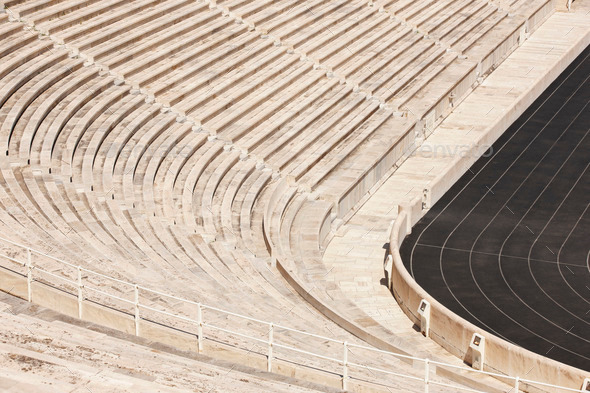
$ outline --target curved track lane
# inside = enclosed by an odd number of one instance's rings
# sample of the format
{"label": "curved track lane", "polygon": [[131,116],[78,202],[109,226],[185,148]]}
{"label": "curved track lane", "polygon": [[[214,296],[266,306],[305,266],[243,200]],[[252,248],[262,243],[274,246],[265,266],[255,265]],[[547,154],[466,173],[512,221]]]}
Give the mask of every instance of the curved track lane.
{"label": "curved track lane", "polygon": [[530,350],[582,369],[590,370],[590,46],[570,66],[495,143],[487,156],[479,159],[414,228],[401,247],[401,255],[408,270],[423,288],[457,314],[488,331]]}

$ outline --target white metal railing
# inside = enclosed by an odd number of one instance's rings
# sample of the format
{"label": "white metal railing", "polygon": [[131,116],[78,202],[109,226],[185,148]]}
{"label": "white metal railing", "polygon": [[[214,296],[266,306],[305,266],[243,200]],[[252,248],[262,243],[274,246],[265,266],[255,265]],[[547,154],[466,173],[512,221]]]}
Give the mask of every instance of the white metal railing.
{"label": "white metal railing", "polygon": [[[350,379],[387,387],[386,381],[369,381],[361,375],[353,374],[351,370],[362,370],[422,382],[424,387],[424,392],[428,393],[430,385],[434,385],[463,391],[480,393],[484,392],[460,385],[452,385],[431,379],[431,365],[460,370],[478,375],[495,377],[512,382],[513,387],[506,391],[513,393],[519,393],[521,383],[565,391],[583,393],[582,389],[575,389],[484,371],[396,353],[339,340],[299,330],[232,312],[147,288],[105,275],[64,261],[15,242],[0,237],[1,241],[26,251],[26,262],[8,255],[0,254],[0,258],[25,268],[25,273],[18,272],[0,262],[0,267],[14,272],[26,278],[27,286],[27,301],[32,302],[33,282],[38,281],[54,287],[60,284],[35,276],[36,272],[71,286],[76,291],[69,294],[78,298],[78,316],[82,319],[84,303],[87,299],[86,295],[92,292],[126,304],[132,308],[136,335],[140,336],[140,326],[142,319],[147,321],[146,317],[142,317],[142,309],[196,326],[196,332],[198,351],[202,353],[206,339],[204,328],[240,337],[266,346],[267,371],[272,372],[274,359],[278,359],[273,353],[273,347],[280,348],[314,358],[334,363],[340,367],[341,388],[346,391]],[[382,368],[349,361],[349,354],[352,348],[384,355],[390,355],[397,359],[403,359],[424,364],[422,376],[403,374]],[[324,346],[326,342],[341,345],[342,350],[341,357],[334,357],[308,351],[285,344],[277,342],[275,332],[279,329],[308,337],[320,339]],[[211,310],[226,316],[231,316],[267,327],[266,337],[262,338],[230,330],[204,321],[203,310]],[[149,293],[195,306],[197,314],[196,319],[191,318],[140,303],[140,292]],[[90,286],[85,282],[83,273],[120,284],[133,290],[133,301]],[[76,272],[76,279],[64,277],[34,264],[34,255],[46,258],[62,267],[67,267]],[[313,366],[315,370],[333,374],[335,372]],[[282,354],[281,359],[295,361]],[[117,312],[128,313],[124,310],[116,309]],[[163,325],[174,330],[173,326]],[[303,366],[311,365],[298,363]]]}

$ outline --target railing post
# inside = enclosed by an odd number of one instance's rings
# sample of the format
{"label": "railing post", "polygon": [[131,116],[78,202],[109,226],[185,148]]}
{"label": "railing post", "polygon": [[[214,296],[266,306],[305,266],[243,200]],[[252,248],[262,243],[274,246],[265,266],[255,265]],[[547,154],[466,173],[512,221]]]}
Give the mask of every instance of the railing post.
{"label": "railing post", "polygon": [[424,380],[424,392],[427,393],[429,392],[429,359],[425,359],[425,364],[424,373],[425,371]]}
{"label": "railing post", "polygon": [[31,249],[27,247],[27,288],[28,302],[32,302],[32,284],[33,280],[32,271],[32,260]]}
{"label": "railing post", "polygon": [[268,351],[267,370],[268,372],[272,372],[272,368],[273,350],[273,340],[274,328],[274,324],[271,322],[269,325],[268,347]]}
{"label": "railing post", "polygon": [[139,325],[140,321],[139,306],[139,289],[137,284],[135,285],[134,286],[134,296],[135,316],[135,335],[139,337]]}
{"label": "railing post", "polygon": [[342,386],[342,390],[347,390],[348,374],[348,350],[347,343],[345,340],[343,343],[343,369]]}
{"label": "railing post", "polygon": [[77,269],[77,274],[78,294],[78,318],[82,320],[82,315],[83,299],[84,301],[83,294],[82,273],[82,270],[80,266],[78,266]]}
{"label": "railing post", "polygon": [[514,389],[515,393],[519,393],[519,386],[520,378],[518,377],[516,377],[515,382]]}
{"label": "railing post", "polygon": [[197,325],[198,333],[197,331],[198,337],[198,351],[200,354],[203,350],[203,327],[202,308],[201,303],[197,303],[197,319],[198,327]]}

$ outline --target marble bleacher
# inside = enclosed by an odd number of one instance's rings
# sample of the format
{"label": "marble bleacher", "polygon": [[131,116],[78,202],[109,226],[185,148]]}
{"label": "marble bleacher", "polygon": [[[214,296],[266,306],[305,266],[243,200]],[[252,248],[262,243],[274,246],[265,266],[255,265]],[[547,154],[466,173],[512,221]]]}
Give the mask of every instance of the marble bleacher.
{"label": "marble bleacher", "polygon": [[[194,124],[179,119],[161,104],[151,102],[128,85],[115,83],[115,79],[94,66],[84,66],[84,60],[70,57],[67,51],[47,45],[45,50],[14,68],[0,81],[3,105],[1,109],[2,141],[8,153],[2,157],[1,226],[13,239],[103,274],[215,306],[304,329],[314,325],[315,331],[355,342],[361,342],[308,306],[268,264],[268,258],[260,234],[253,234],[253,223],[262,219],[253,212],[257,198],[272,179],[272,173],[224,142],[194,130]],[[131,288],[116,285],[99,277],[87,277],[90,282],[119,297],[131,298]],[[287,342],[299,348],[316,351],[317,345],[305,337],[284,332]],[[158,298],[152,304],[167,304],[181,315],[191,316],[192,310],[171,300]],[[65,277],[71,273],[47,260],[45,269]],[[238,331],[250,329],[220,317],[215,322]],[[31,33],[19,28],[9,38],[25,41]],[[408,372],[415,373],[410,366],[397,361]],[[150,304],[151,299],[146,293],[141,301]],[[29,44],[22,44],[25,54]]]}
{"label": "marble bleacher", "polygon": [[[503,2],[500,8],[484,0],[435,2],[315,0],[294,5],[292,1],[201,1],[185,0],[85,1],[3,0],[7,12],[0,15],[0,138],[6,152],[2,159],[0,226],[19,240],[64,259],[112,276],[267,320],[283,315],[290,326],[355,341],[351,334],[314,309],[291,286],[296,280],[311,289],[315,277],[326,272],[321,263],[322,246],[331,231],[429,128],[453,108],[451,96],[458,101],[478,79],[474,72],[494,52],[492,66],[515,46],[503,44],[507,37],[517,35],[525,22],[549,0]],[[338,288],[320,288],[319,296],[328,299]],[[356,308],[349,314],[354,321],[368,317]],[[313,349],[304,339],[293,337],[293,343]],[[110,289],[127,296],[122,288]],[[281,272],[272,265],[278,259]],[[490,67],[477,71],[484,75]]]}

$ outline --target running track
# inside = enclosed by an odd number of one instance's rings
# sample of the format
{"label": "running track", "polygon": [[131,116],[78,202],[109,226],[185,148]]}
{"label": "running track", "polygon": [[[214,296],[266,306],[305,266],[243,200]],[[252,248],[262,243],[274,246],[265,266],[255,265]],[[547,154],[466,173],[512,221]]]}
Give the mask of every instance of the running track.
{"label": "running track", "polygon": [[570,66],[500,138],[493,146],[489,156],[480,158],[414,228],[401,247],[401,255],[407,269],[423,288],[452,311],[484,329],[532,351],[590,372],[590,46]]}

